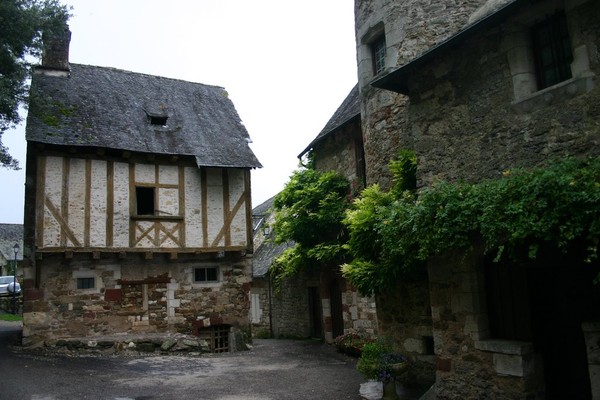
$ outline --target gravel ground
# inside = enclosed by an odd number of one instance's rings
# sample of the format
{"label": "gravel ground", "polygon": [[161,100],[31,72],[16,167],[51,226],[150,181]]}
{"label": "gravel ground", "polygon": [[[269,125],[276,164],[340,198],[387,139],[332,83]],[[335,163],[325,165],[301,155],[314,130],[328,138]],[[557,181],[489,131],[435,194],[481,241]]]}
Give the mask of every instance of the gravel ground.
{"label": "gravel ground", "polygon": [[360,384],[365,381],[355,367],[356,360],[337,352],[333,346],[316,341],[275,340],[271,339],[255,340],[253,350],[219,355],[185,356],[168,355],[132,356],[70,356],[25,352],[16,344],[21,331],[20,323],[0,322],[0,399],[27,400],[63,400],[78,399],[101,400],[207,399],[230,400],[250,400],[361,399],[359,392]]}

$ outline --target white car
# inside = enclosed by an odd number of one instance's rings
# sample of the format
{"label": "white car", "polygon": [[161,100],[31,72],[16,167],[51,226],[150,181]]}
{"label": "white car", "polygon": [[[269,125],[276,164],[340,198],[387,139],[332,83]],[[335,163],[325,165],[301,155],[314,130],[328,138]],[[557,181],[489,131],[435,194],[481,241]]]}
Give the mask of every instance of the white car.
{"label": "white car", "polygon": [[14,279],[14,276],[0,276],[0,296],[6,296],[13,295],[13,292],[18,295],[21,291],[21,287],[19,283]]}

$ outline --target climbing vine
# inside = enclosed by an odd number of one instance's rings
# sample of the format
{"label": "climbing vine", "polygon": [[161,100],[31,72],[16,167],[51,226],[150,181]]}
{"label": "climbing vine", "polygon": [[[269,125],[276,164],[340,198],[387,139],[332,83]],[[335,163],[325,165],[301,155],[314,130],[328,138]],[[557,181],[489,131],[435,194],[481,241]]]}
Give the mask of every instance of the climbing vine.
{"label": "climbing vine", "polygon": [[475,184],[440,182],[418,192],[407,190],[384,193],[376,186],[365,189],[345,218],[350,239],[346,247],[354,259],[342,267],[344,275],[363,293],[372,293],[389,286],[399,279],[404,279],[422,268],[422,263],[430,257],[455,249],[466,248],[476,240],[481,241],[486,251],[498,259],[504,254],[514,257],[522,257],[514,250],[524,248],[528,249],[524,257],[535,259],[539,246],[550,242],[565,252],[570,243],[576,240],[583,241],[588,247],[588,261],[596,256],[600,234],[600,158],[581,160],[567,158],[558,161],[545,168],[506,170],[501,179],[490,180]]}

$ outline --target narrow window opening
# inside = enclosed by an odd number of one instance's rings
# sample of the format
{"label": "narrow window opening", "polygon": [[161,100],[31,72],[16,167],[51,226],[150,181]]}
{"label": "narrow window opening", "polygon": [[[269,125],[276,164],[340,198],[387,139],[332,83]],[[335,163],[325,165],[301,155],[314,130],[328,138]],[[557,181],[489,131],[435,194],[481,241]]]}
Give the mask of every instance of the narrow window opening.
{"label": "narrow window opening", "polygon": [[83,278],[77,278],[77,289],[91,289],[95,288],[95,278],[93,277],[85,277]]}
{"label": "narrow window opening", "polygon": [[218,267],[214,266],[208,267],[199,267],[194,269],[194,281],[203,283],[208,282],[218,282]]}
{"label": "narrow window opening", "polygon": [[570,66],[573,59],[565,14],[561,12],[554,15],[535,25],[532,29],[534,55],[538,88],[540,90],[571,78],[572,76]]}
{"label": "narrow window opening", "polygon": [[372,57],[373,61],[373,66],[374,74],[377,75],[382,72],[383,72],[385,68],[386,48],[385,36],[381,35],[375,40],[371,44]]}
{"label": "narrow window opening", "polygon": [[434,345],[434,340],[433,336],[423,336],[423,346],[424,354],[427,355],[433,355],[435,354]]}
{"label": "narrow window opening", "polygon": [[164,126],[168,125],[167,124],[168,117],[166,116],[149,116],[149,120],[151,125]]}
{"label": "narrow window opening", "polygon": [[137,215],[155,215],[155,191],[153,187],[136,187],[136,207]]}

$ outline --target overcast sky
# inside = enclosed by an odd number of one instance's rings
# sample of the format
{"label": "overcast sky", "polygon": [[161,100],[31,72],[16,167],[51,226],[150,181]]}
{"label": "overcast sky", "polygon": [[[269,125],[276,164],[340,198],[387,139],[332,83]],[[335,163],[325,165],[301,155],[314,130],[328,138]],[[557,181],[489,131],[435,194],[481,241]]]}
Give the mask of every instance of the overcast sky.
{"label": "overcast sky", "polygon": [[[110,67],[225,87],[253,141],[251,147],[264,168],[252,171],[253,208],[280,191],[298,165],[297,156],[318,134],[357,81],[353,0],[306,0],[302,1],[268,0],[161,0],[61,0],[72,7],[70,61],[75,63]],[[0,223],[23,223],[24,171],[9,171],[0,167],[0,181],[4,190],[0,197]],[[25,168],[24,127],[3,134],[2,141]]]}

